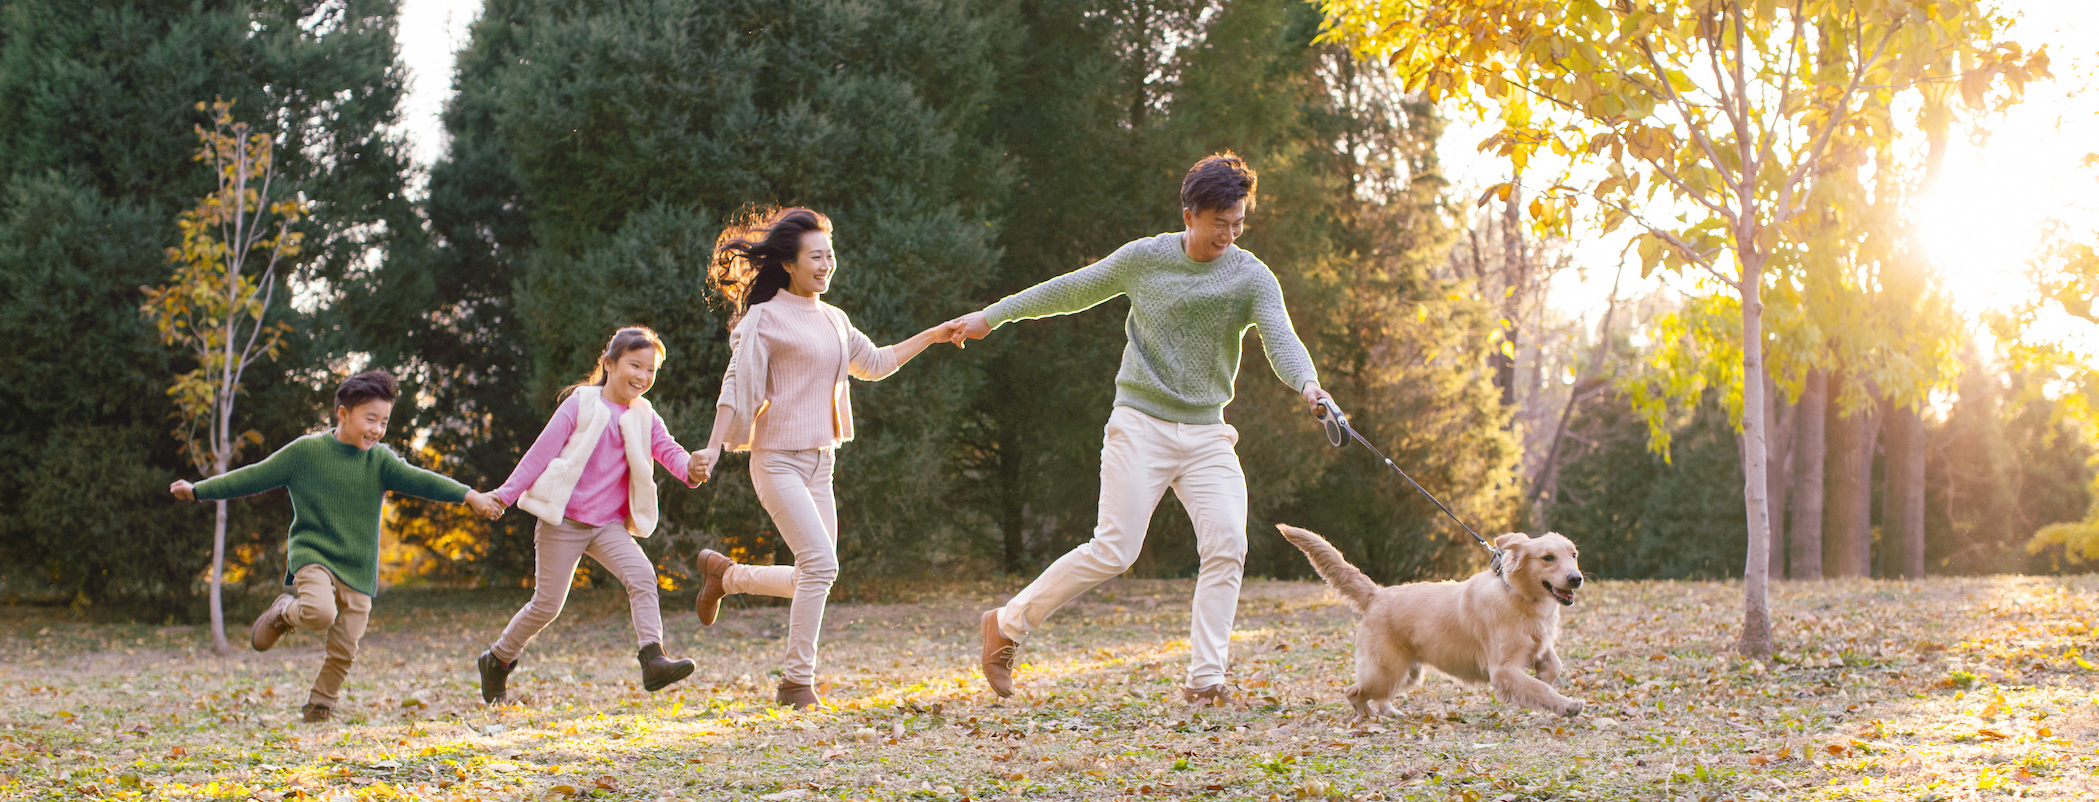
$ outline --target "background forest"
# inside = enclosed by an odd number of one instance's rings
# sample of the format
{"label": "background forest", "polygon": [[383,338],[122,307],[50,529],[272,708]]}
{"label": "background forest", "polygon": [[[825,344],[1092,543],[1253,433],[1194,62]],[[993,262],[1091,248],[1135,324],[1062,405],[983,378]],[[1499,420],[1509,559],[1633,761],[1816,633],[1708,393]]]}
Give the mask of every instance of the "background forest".
{"label": "background forest", "polygon": [[[240,421],[257,433],[238,463],[324,425],[337,380],[368,365],[392,368],[408,385],[389,440],[413,460],[486,490],[500,483],[615,326],[643,323],[663,334],[670,356],[650,397],[688,447],[703,443],[727,355],[726,312],[702,280],[722,220],[747,203],[809,205],[835,221],[843,269],[828,298],[883,344],[1105,255],[1128,240],[1178,228],[1177,180],[1192,160],[1229,147],[1261,171],[1260,202],[1241,244],[1274,268],[1326,386],[1393,459],[1480,530],[1560,530],[1582,545],[1585,569],[1605,579],[1739,577],[1746,540],[1739,439],[1726,392],[1652,394],[1726,360],[1695,347],[1715,310],[1670,288],[1614,293],[1607,310],[1569,310],[1550,303],[1556,277],[1633,272],[1530,228],[1522,190],[1481,198],[1450,181],[1436,155],[1447,126],[1437,106],[1342,46],[1320,43],[1321,9],[1297,0],[886,0],[644,0],[631,3],[488,0],[458,61],[443,157],[423,171],[399,131],[404,85],[395,2],[0,2],[0,343],[0,602],[58,603],[187,621],[203,615],[210,510],[168,497],[169,481],[197,477],[180,450],[168,384],[189,365],[140,313],[141,287],[165,281],[178,213],[213,187],[194,155],[200,100],[233,99],[235,115],[279,136],[279,178],[311,204],[303,250],[268,314],[290,327],[281,353],[247,374]],[[2061,546],[2028,550],[2037,530],[2086,516],[2094,468],[2085,383],[2017,338],[2009,315],[1963,322],[2001,336],[1944,335],[1927,347],[1874,323],[1774,401],[1774,576],[1902,575],[1896,531],[1920,530],[1931,574],[2081,571]],[[889,381],[856,387],[859,438],[839,453],[844,593],[892,579],[1030,574],[1089,536],[1125,302],[1010,328],[958,352],[941,346]],[[1468,538],[1364,452],[1334,449],[1251,348],[1228,419],[1239,428],[1253,504],[1249,574],[1308,577],[1305,560],[1271,532],[1283,520],[1320,531],[1381,581],[1453,575],[1481,563]],[[518,585],[530,574],[532,518],[516,511],[492,525],[459,509],[398,500],[390,509],[389,582]],[[689,585],[692,555],[705,546],[786,561],[737,459],[700,490],[666,487],[663,529],[644,543],[672,590]],[[276,589],[289,502],[269,494],[233,504],[229,581],[258,600]],[[1156,578],[1193,574],[1193,532],[1169,495],[1135,573]],[[1943,352],[1909,403],[1888,403],[1887,366],[1914,348]],[[1847,309],[1885,309],[1902,287],[1890,279],[1839,293]],[[1918,317],[1952,313],[1928,301],[1902,301]]]}

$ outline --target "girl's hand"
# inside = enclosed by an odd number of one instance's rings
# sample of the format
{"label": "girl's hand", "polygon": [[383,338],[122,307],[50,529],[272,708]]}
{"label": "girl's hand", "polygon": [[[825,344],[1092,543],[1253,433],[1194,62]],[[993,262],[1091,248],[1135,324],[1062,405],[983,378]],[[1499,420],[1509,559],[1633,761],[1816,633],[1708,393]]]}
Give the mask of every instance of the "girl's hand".
{"label": "girl's hand", "polygon": [[498,519],[506,511],[506,506],[492,495],[475,491],[469,491],[466,495],[465,502],[479,514],[491,520]]}
{"label": "girl's hand", "polygon": [[171,484],[169,489],[172,494],[179,499],[191,501],[195,500],[192,483],[185,480],[177,480]]}
{"label": "girl's hand", "polygon": [[698,483],[704,483],[710,478],[720,454],[720,448],[716,446],[711,446],[691,452],[691,461],[688,471],[689,475],[696,478]]}

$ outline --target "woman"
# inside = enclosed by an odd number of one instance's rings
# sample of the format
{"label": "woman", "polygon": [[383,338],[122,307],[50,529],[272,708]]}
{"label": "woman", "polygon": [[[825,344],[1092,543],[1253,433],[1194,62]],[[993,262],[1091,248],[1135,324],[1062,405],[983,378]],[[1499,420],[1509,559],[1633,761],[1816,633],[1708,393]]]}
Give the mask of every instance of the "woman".
{"label": "woman", "polygon": [[706,579],[695,604],[702,624],[713,624],[723,595],[743,593],[792,598],[787,645],[776,701],[800,710],[821,704],[813,688],[817,641],[828,593],[837,574],[837,520],[832,482],[834,448],[854,436],[848,377],[880,381],[934,342],[952,339],[952,327],[947,323],[881,349],[852,325],[843,311],[820,300],[839,268],[827,217],[805,208],[752,211],[718,238],[710,280],[737,314],[730,338],[732,353],[708,446],[695,453],[694,471],[703,478],[711,474],[723,448],[751,451],[751,477],[757,495],[795,558],[794,566],[746,566],[712,550],[702,550],[698,567]]}

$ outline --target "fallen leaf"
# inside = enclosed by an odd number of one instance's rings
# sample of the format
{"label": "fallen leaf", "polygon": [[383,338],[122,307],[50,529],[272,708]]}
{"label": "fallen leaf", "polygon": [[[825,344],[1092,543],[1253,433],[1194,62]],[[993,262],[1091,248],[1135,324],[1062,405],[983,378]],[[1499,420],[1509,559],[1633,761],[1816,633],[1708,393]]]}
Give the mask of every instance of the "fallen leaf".
{"label": "fallen leaf", "polygon": [[798,799],[809,795],[809,790],[802,788],[794,788],[758,797],[767,802],[776,802],[783,800]]}
{"label": "fallen leaf", "polygon": [[595,781],[595,788],[601,790],[616,792],[619,790],[617,780],[615,777],[608,775],[598,777]]}

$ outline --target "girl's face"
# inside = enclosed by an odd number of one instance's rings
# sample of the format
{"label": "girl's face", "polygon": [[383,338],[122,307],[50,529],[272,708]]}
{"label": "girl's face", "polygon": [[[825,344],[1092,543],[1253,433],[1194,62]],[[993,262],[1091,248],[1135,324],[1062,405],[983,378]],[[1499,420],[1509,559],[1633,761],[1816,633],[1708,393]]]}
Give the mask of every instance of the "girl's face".
{"label": "girl's face", "polygon": [[785,266],[790,276],[789,292],[800,297],[812,297],[827,291],[832,276],[837,270],[837,258],[828,233],[820,231],[811,231],[802,235],[799,255],[795,260]]}
{"label": "girl's face", "polygon": [[617,358],[605,363],[606,375],[604,394],[607,399],[622,405],[629,404],[652,387],[655,374],[661,362],[661,356],[655,347],[645,346],[628,351]]}

